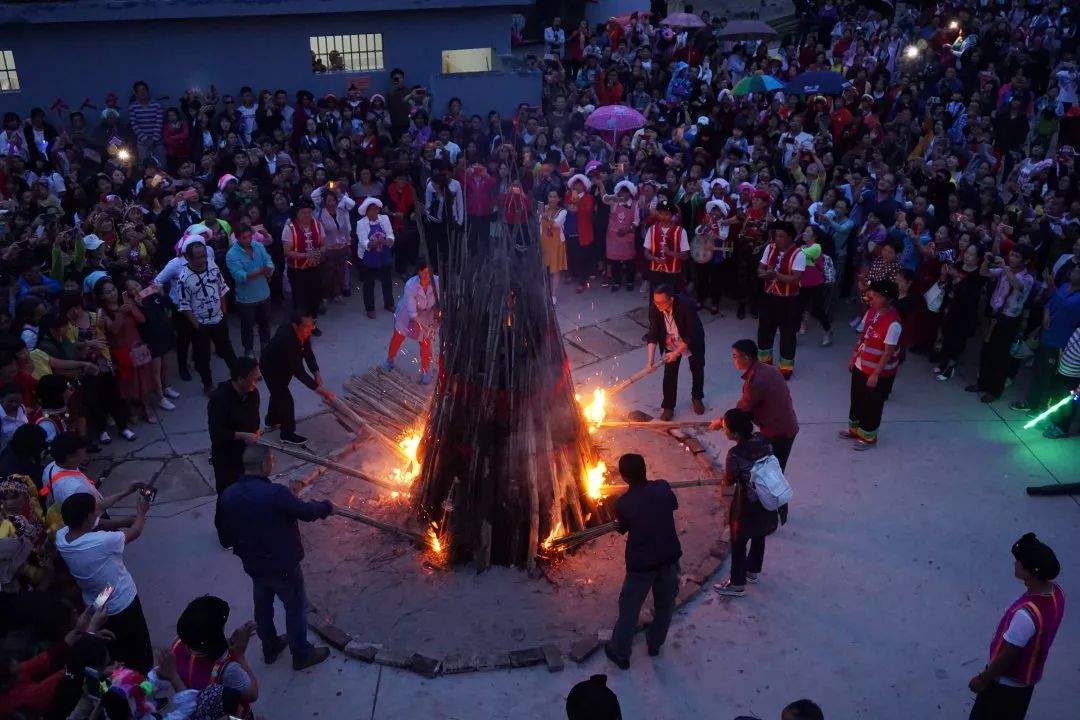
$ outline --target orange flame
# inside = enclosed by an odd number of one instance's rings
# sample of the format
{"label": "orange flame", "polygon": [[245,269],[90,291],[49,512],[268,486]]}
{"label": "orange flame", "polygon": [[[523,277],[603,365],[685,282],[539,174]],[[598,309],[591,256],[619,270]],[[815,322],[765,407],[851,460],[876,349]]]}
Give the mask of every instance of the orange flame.
{"label": "orange flame", "polygon": [[[589,404],[582,407],[582,412],[589,425],[589,432],[594,433],[600,426],[606,416],[606,395],[605,390],[601,388],[597,388],[593,392],[592,400]],[[575,396],[580,405],[581,396]]]}
{"label": "orange flame", "polygon": [[428,534],[428,538],[431,549],[435,554],[441,556],[444,550],[442,541],[438,534],[438,529],[436,523],[432,522]]}
{"label": "orange flame", "polygon": [[594,500],[599,500],[603,498],[603,487],[607,470],[606,465],[603,461],[599,461],[594,465],[586,468],[585,477],[585,487],[587,496]]}
{"label": "orange flame", "polygon": [[542,549],[550,551],[552,542],[563,534],[563,526],[561,521],[558,521],[556,525],[549,534],[548,536],[541,544]]}
{"label": "orange flame", "polygon": [[398,445],[407,459],[404,465],[391,471],[391,479],[395,482],[404,486],[410,486],[419,475],[421,469],[418,457],[419,446],[423,435],[420,430],[412,430],[399,441]]}

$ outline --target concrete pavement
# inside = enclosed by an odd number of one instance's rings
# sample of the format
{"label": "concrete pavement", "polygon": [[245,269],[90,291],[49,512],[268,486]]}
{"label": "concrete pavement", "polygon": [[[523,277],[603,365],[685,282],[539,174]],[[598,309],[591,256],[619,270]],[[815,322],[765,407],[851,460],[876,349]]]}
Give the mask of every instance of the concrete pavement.
{"label": "concrete pavement", "polygon": [[[834,436],[847,420],[846,358],[854,337],[839,311],[835,347],[818,348],[819,329],[803,338],[791,387],[802,426],[788,472],[797,494],[789,524],[769,540],[762,583],[744,598],[723,600],[707,592],[679,612],[661,658],[651,659],[637,646],[630,672],[619,672],[600,655],[555,675],[540,668],[424,679],[415,675],[346,659],[339,654],[315,670],[294,674],[285,661],[266,669],[252,646],[262,691],[256,710],[269,720],[305,718],[561,718],[568,688],[591,673],[606,672],[628,719],[727,718],[749,713],[772,720],[790,700],[810,696],[822,705],[828,718],[965,718],[971,701],[966,681],[981,668],[999,614],[1023,589],[1012,577],[1011,542],[1031,529],[1057,550],[1064,569],[1060,581],[1068,595],[1080,590],[1075,547],[1080,547],[1080,509],[1074,497],[1028,499],[1022,492],[1027,484],[1080,480],[1077,439],[1051,441],[1021,427],[1024,418],[1008,411],[1005,399],[987,407],[963,391],[964,377],[938,384],[922,358],[913,358],[901,371],[875,451],[857,454]],[[233,625],[251,617],[250,585],[235,557],[218,548],[212,528],[212,484],[206,460],[205,405],[195,382],[177,385],[186,396],[157,429],[141,425],[139,442],[109,447],[110,484],[155,474],[164,485],[143,537],[126,552],[157,643],[170,641],[180,609],[197,593],[216,593],[233,603]],[[381,360],[392,326],[388,312],[368,321],[355,297],[347,307],[333,307],[315,347],[331,387]],[[1029,717],[1053,719],[1071,717],[1080,703],[1080,622],[1067,613]],[[755,321],[707,316],[706,403],[711,415],[722,412],[736,400],[740,381],[729,360],[730,342],[755,335]],[[557,309],[565,332],[597,323],[632,345],[633,332],[624,315],[646,302],[643,293],[610,294],[605,287],[580,296],[564,291]],[[301,429],[319,450],[330,450],[347,440],[344,432],[320,410],[316,397],[297,388]],[[593,376],[624,376],[643,366],[644,352],[632,348],[607,359],[587,352],[575,360],[591,364],[574,372],[580,385],[591,389]],[[659,376],[638,383],[620,397],[625,408],[658,412]],[[684,374],[680,412],[688,413],[689,377]],[[727,444],[718,433],[706,437],[722,453]],[[592,330],[578,334],[588,344]]]}

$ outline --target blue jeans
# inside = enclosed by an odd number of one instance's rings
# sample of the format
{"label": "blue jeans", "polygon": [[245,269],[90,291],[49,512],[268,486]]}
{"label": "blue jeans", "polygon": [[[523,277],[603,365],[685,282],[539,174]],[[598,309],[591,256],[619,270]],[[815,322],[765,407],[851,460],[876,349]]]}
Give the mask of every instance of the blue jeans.
{"label": "blue jeans", "polygon": [[254,614],[258,635],[265,649],[276,644],[278,635],[274,623],[274,599],[279,597],[284,605],[287,637],[291,653],[294,659],[305,659],[314,647],[307,641],[307,626],[306,617],[308,608],[302,572],[299,565],[276,576],[252,577],[253,586]]}

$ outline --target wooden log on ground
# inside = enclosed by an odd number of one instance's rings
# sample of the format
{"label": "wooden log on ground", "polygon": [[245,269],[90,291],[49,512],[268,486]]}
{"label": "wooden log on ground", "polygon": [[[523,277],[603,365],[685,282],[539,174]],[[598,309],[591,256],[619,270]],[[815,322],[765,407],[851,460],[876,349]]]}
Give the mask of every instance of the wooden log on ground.
{"label": "wooden log on ground", "polygon": [[401,491],[403,488],[391,482],[378,479],[343,464],[329,460],[309,452],[264,440],[259,440],[258,444],[282,453],[326,467],[330,469],[392,491]]}
{"label": "wooden log on ground", "polygon": [[334,506],[332,514],[350,519],[400,536],[417,542],[424,545],[428,545],[428,541],[421,533],[389,523],[382,521],[351,509]]}
{"label": "wooden log on ground", "polygon": [[616,530],[618,525],[617,521],[612,521],[607,523],[556,538],[553,539],[547,543],[547,547],[560,549],[583,543],[600,537]]}

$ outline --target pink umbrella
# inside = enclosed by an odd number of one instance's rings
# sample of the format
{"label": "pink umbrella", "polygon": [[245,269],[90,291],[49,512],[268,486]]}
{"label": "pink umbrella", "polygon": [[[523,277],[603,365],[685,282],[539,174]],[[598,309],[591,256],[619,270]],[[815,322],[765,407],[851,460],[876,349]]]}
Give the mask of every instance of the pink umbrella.
{"label": "pink umbrella", "polygon": [[621,133],[636,130],[644,126],[646,122],[645,117],[632,108],[624,105],[613,104],[600,107],[591,113],[585,121],[586,127],[602,132],[610,132],[615,138]]}
{"label": "pink umbrella", "polygon": [[697,15],[689,13],[671,13],[660,24],[675,28],[696,28],[705,27],[705,22]]}
{"label": "pink umbrella", "polygon": [[[612,17],[611,20],[614,20],[618,24],[624,27],[628,26],[631,21],[631,16],[634,12],[626,12]],[[651,16],[650,11],[636,11],[639,17],[647,17]]]}

